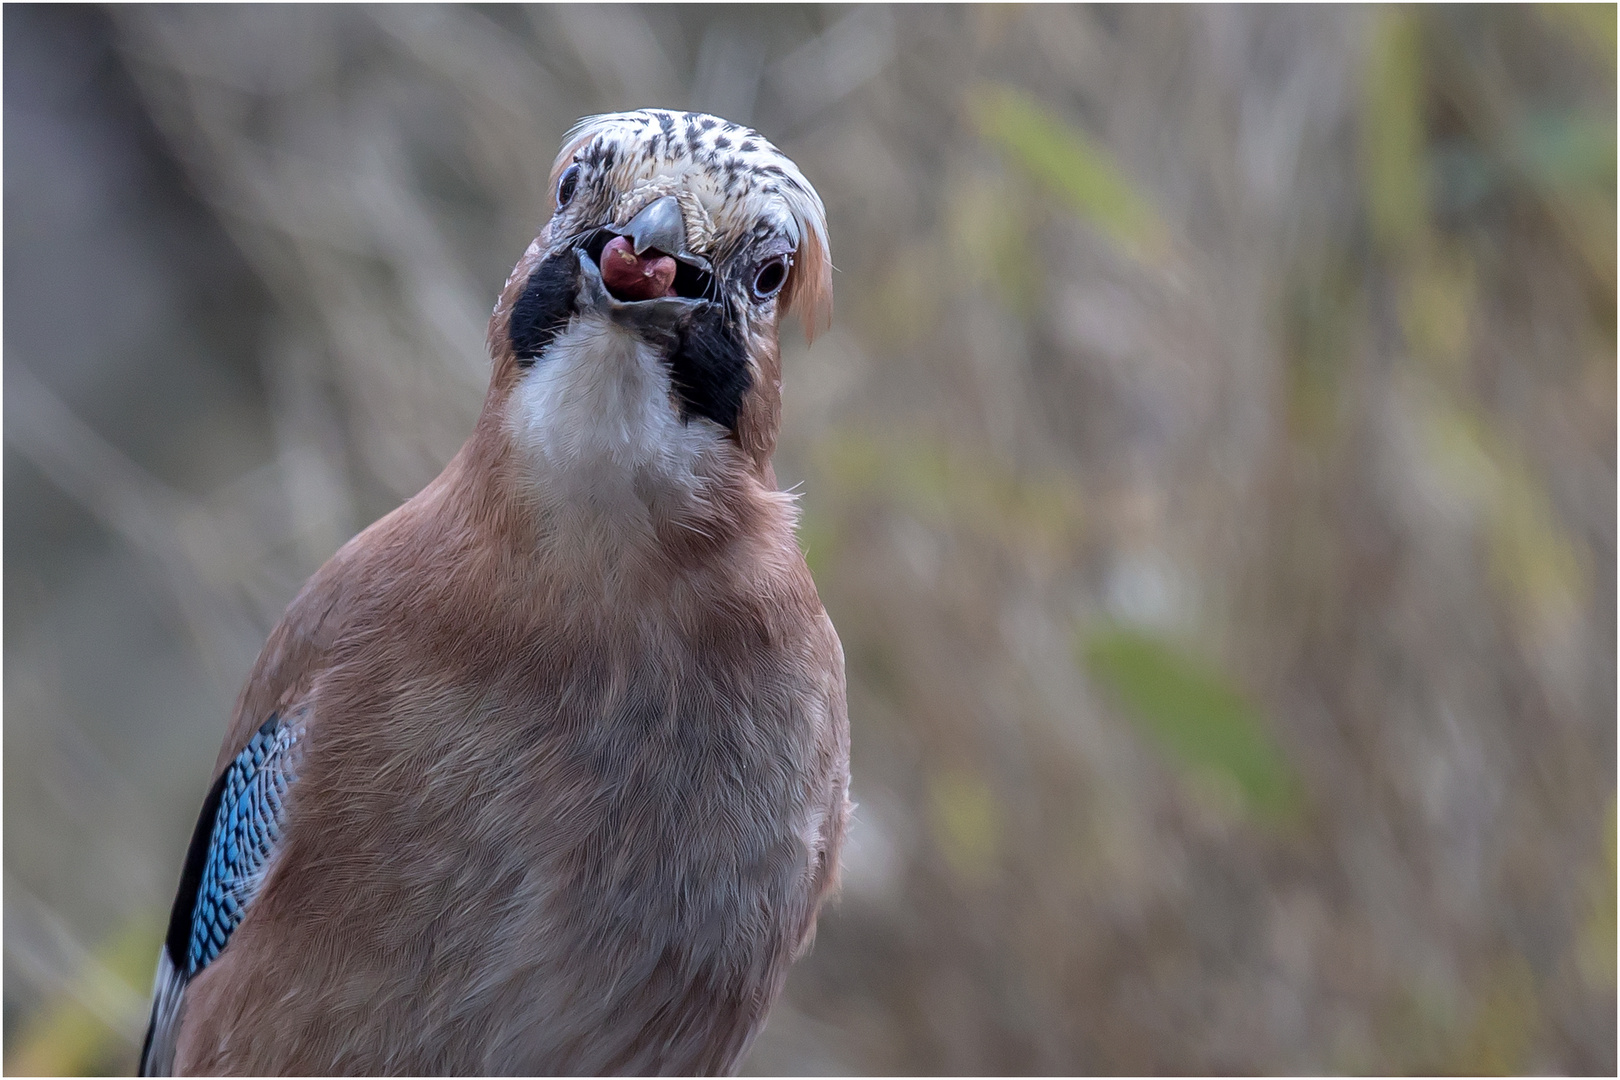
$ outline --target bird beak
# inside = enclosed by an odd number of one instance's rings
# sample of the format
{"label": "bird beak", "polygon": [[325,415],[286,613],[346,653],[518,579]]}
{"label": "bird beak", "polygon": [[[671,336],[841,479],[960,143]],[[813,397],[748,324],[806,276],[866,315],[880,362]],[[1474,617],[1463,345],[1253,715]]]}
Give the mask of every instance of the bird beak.
{"label": "bird beak", "polygon": [[[613,321],[651,337],[668,336],[682,319],[713,302],[704,298],[712,287],[712,263],[687,249],[686,225],[680,204],[675,196],[662,196],[646,206],[624,225],[605,225],[591,234],[577,251],[582,271],[578,296],[581,307],[599,312]],[[668,256],[687,268],[677,270],[678,295],[656,296],[644,299],[619,299],[604,280],[603,253],[609,240],[619,237],[626,239],[638,258],[650,252],[658,258]]]}
{"label": "bird beak", "polygon": [[686,240],[684,219],[677,199],[673,196],[664,196],[645,206],[622,230],[622,234],[631,240],[636,254],[642,256],[650,247],[671,255],[684,250]]}
{"label": "bird beak", "polygon": [[594,310],[615,323],[636,331],[644,337],[651,339],[673,338],[679,325],[693,314],[713,304],[707,299],[672,296],[622,302],[609,292],[596,259],[587,248],[578,248],[577,255],[581,269],[577,298],[581,310]]}
{"label": "bird beak", "polygon": [[713,272],[709,260],[688,251],[685,218],[676,196],[667,195],[657,199],[642,209],[624,226],[608,226],[608,232],[631,239],[635,254],[639,256],[650,250],[656,250],[707,272]]}

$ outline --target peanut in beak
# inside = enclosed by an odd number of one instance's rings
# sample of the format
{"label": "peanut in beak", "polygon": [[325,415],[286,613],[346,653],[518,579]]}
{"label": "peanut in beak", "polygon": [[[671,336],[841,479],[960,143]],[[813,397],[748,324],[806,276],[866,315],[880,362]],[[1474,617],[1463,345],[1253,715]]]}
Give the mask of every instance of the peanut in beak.
{"label": "peanut in beak", "polygon": [[645,256],[638,256],[631,241],[627,237],[619,236],[612,239],[603,249],[600,260],[600,269],[604,285],[613,296],[623,302],[675,296],[674,284],[676,267],[674,258],[656,251],[648,251]]}

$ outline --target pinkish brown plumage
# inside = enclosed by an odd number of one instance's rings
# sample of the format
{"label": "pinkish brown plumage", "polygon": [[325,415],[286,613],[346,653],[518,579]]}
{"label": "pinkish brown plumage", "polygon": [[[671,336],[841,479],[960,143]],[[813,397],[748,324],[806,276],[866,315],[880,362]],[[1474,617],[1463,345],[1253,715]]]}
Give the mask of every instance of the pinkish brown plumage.
{"label": "pinkish brown plumage", "polygon": [[[557,212],[509,278],[491,321],[492,380],[475,432],[442,474],[414,498],[346,544],[307,584],[267,643],[236,707],[162,956],[144,1071],[189,1073],[717,1073],[735,1070],[834,884],[847,807],[848,755],[842,652],[794,539],[794,509],[769,466],[780,412],[779,314],[795,309],[812,329],[830,308],[822,205],[796,168],[757,133],[706,116],[647,111],[582,121],[557,162]],[[600,262],[609,244],[647,265],[679,264],[663,295],[624,294]],[[258,840],[263,860],[238,864],[206,849],[229,823]],[[253,777],[287,780],[285,802],[250,803]],[[271,727],[292,751],[249,760]]]}

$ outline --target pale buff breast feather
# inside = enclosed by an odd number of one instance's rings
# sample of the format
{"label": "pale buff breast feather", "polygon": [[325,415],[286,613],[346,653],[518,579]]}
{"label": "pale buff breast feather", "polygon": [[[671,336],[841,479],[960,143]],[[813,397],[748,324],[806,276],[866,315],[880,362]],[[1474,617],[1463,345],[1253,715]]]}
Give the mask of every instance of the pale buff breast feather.
{"label": "pale buff breast feather", "polygon": [[508,279],[489,325],[493,371],[483,411],[469,442],[425,490],[344,546],[306,585],[268,641],[240,698],[191,847],[160,960],[144,1073],[726,1073],[738,1066],[834,885],[848,806],[848,743],[842,652],[794,539],[794,508],[770,469],[780,415],[779,320],[793,312],[811,332],[830,318],[830,264],[823,204],[795,165],[755,131],[703,114],[648,110],[589,118],[570,131],[552,174],[553,216]]}

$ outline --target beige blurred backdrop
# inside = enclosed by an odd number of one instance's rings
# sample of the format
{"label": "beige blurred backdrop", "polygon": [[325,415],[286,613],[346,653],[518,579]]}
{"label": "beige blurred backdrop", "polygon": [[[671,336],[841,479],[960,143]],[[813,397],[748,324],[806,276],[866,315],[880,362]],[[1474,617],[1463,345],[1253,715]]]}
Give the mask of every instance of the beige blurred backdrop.
{"label": "beige blurred backdrop", "polygon": [[647,105],[711,111],[758,128],[798,161],[827,201],[837,273],[835,328],[811,346],[788,342],[779,476],[801,494],[801,539],[847,651],[856,812],[843,892],[745,1065],[750,1073],[1613,1072],[1616,1066],[1616,42],[1614,7],[28,7],[4,9],[4,1048],[8,1073],[132,1069],[162,925],[232,701],[266,633],[304,579],[346,539],[429,481],[468,433],[486,382],[485,320],[504,277],[544,219],[547,168],[565,129],[582,114]]}

